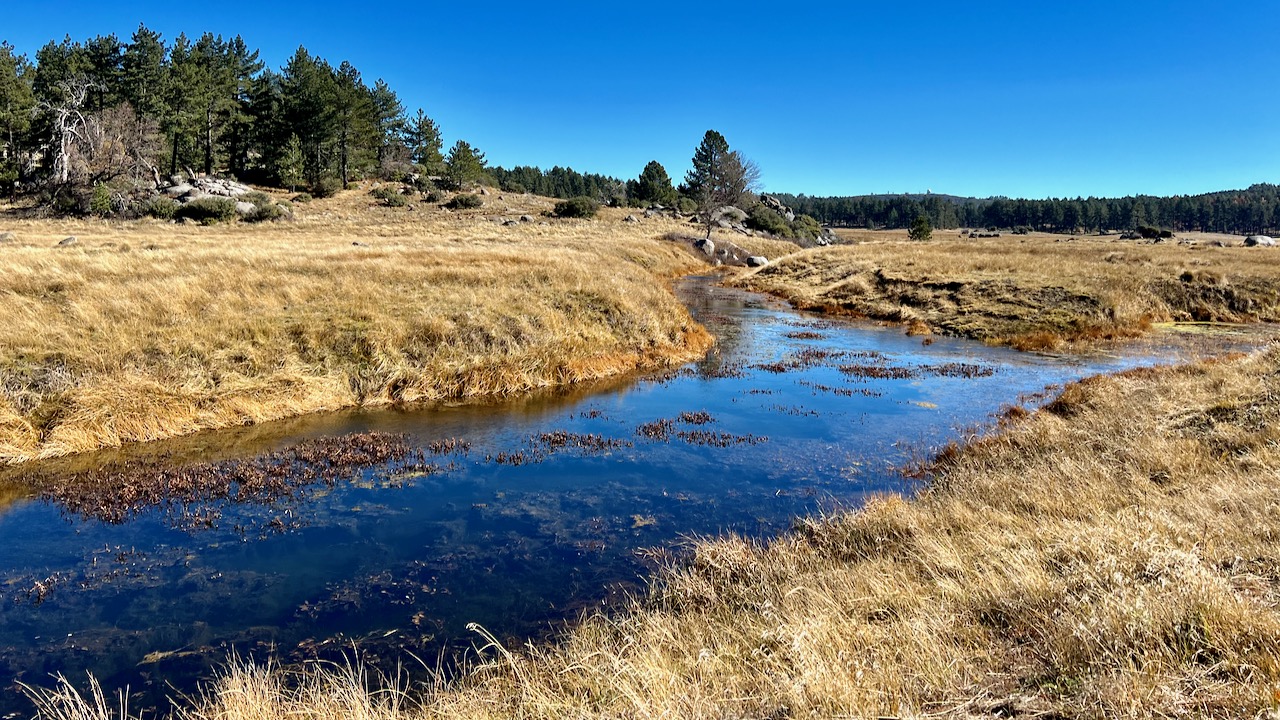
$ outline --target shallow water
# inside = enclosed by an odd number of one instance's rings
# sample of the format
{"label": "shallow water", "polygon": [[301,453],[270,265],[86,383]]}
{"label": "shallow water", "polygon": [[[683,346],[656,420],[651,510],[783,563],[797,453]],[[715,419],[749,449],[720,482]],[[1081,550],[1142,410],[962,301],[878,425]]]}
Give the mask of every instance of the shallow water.
{"label": "shallow water", "polygon": [[[91,670],[109,688],[130,686],[133,708],[162,706],[166,697],[190,691],[231,653],[295,661],[337,657],[357,645],[365,659],[393,666],[413,654],[430,665],[480,640],[466,625],[475,622],[507,641],[532,637],[643,585],[652,552],[678,551],[690,536],[731,532],[763,537],[785,529],[796,515],[858,504],[871,492],[911,490],[897,468],[983,426],[1006,404],[1032,402],[1048,388],[1091,374],[1190,357],[1220,343],[1144,344],[1123,355],[1065,358],[1026,354],[955,339],[907,337],[898,329],[818,318],[757,295],[719,288],[703,277],[680,282],[678,292],[721,343],[706,359],[676,371],[502,403],[418,410],[343,413],[196,437],[44,466],[45,473],[72,473],[133,457],[164,457],[163,463],[228,462],[285,448],[310,438],[368,432],[400,434],[423,463],[394,462],[292,486],[280,494],[162,503],[107,520],[16,487],[0,489],[0,715],[31,713],[12,681],[48,686],[52,672],[80,681]],[[430,445],[448,437],[470,444],[449,450]]]}

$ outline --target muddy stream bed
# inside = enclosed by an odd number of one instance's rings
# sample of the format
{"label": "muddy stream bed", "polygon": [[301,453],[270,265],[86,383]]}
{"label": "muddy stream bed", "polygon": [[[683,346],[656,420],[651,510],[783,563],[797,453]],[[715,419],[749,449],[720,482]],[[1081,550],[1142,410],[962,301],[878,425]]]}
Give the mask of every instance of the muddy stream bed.
{"label": "muddy stream bed", "polygon": [[232,654],[289,663],[342,657],[357,647],[363,659],[388,668],[450,662],[484,641],[466,626],[475,622],[508,643],[543,636],[564,621],[643,589],[646,575],[663,556],[681,552],[693,536],[734,532],[762,538],[785,530],[797,515],[856,506],[869,494],[913,488],[900,469],[945,443],[987,428],[1005,405],[1038,403],[1052,388],[1087,375],[1191,358],[1260,342],[1255,334],[1164,336],[1118,353],[1071,358],[1027,354],[956,339],[908,337],[901,329],[804,315],[763,296],[716,287],[712,278],[688,278],[676,290],[720,344],[706,359],[677,370],[503,402],[428,409],[339,413],[216,433],[18,469],[0,478],[0,717],[29,717],[33,709],[16,684],[50,685],[58,672],[81,685],[90,671],[109,689],[129,687],[131,709],[164,708],[168,698],[191,692]]}

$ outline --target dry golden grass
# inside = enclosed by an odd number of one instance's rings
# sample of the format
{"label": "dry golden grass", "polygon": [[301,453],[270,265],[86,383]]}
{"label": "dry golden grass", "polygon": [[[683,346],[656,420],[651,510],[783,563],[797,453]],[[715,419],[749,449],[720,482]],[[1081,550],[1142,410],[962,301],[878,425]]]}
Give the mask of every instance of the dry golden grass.
{"label": "dry golden grass", "polygon": [[800,306],[912,324],[915,328],[1009,344],[1026,349],[1048,349],[1061,344],[1134,337],[1146,331],[1152,323],[1179,320],[1242,322],[1280,320],[1280,254],[1264,248],[1214,247],[1204,243],[1147,245],[1113,238],[1069,238],[1042,234],[985,239],[960,238],[948,231],[936,231],[932,242],[908,242],[903,231],[842,233],[859,244],[808,250],[783,257],[739,281],[747,287],[784,296]]}
{"label": "dry golden grass", "polygon": [[[353,190],[334,198],[298,206],[298,221],[278,224],[199,227],[149,221],[118,223],[0,219],[0,230],[13,231],[19,242],[0,245],[6,270],[0,286],[0,462],[17,462],[350,406],[436,400],[518,392],[692,359],[712,343],[665,286],[666,279],[704,266],[678,245],[656,239],[677,226],[660,220],[623,224],[621,211],[609,211],[598,221],[556,221],[503,226],[489,218],[538,212],[552,203],[528,196],[488,197],[482,210],[456,213],[420,206],[415,210],[381,207],[366,192]],[[55,247],[67,234],[79,237],[77,246]]]}
{"label": "dry golden grass", "polygon": [[[617,614],[588,617],[553,645],[505,649],[478,629],[484,662],[456,681],[408,690],[394,684],[369,695],[357,669],[312,667],[299,676],[236,662],[181,717],[200,720],[272,717],[457,718],[993,717],[1263,718],[1280,710],[1280,349],[1177,368],[1139,370],[1073,384],[1042,411],[1012,410],[994,434],[948,449],[932,464],[930,488],[911,500],[885,495],[858,511],[803,521],[792,532],[765,545],[738,537],[697,541],[692,559],[661,572],[649,594]],[[44,719],[80,717],[72,700],[64,714],[56,704],[41,707]]]}

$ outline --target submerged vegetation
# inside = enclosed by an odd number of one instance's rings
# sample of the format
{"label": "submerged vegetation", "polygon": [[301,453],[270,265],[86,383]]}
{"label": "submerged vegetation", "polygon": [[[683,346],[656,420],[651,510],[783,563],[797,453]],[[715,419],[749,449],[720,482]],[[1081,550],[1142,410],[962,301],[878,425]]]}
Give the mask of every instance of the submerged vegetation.
{"label": "submerged vegetation", "polygon": [[[1280,614],[1276,611],[1280,488],[1272,481],[1280,469],[1280,391],[1274,371],[1280,350],[1173,368],[1142,369],[1078,382],[1040,410],[1012,409],[992,435],[946,449],[923,469],[931,485],[913,500],[885,495],[859,510],[800,521],[792,532],[765,543],[734,536],[694,541],[690,558],[668,564],[645,594],[617,613],[590,615],[551,645],[506,647],[477,626],[478,657],[464,673],[423,686],[381,680],[359,666],[314,665],[301,673],[235,660],[182,715],[193,719],[313,716],[388,718],[726,717],[847,716],[1259,717],[1275,710],[1280,671]],[[76,718],[96,700],[67,687],[40,695],[44,718]]]}

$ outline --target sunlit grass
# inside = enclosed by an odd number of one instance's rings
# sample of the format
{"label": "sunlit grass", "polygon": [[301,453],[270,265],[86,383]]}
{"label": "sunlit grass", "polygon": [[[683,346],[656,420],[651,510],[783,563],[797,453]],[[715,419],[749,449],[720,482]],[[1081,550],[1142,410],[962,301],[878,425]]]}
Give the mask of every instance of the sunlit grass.
{"label": "sunlit grass", "polygon": [[1050,349],[1069,343],[1079,346],[1105,340],[1132,338],[1146,333],[1154,323],[1178,320],[1248,322],[1280,320],[1280,254],[1257,248],[1213,247],[1197,236],[1198,244],[1180,245],[1175,242],[1153,245],[1095,237],[1071,238],[1041,234],[972,240],[947,231],[936,231],[931,242],[910,242],[902,232],[857,231],[847,235],[858,244],[808,250],[786,256],[741,280],[744,286],[781,295],[803,307],[905,323],[917,333],[929,331],[975,338],[1027,349]]}
{"label": "sunlit grass", "polygon": [[[531,197],[491,198],[481,211],[457,214],[432,208],[383,208],[361,190],[298,207],[299,219],[290,223],[198,227],[156,222],[3,221],[19,242],[0,247],[6,269],[0,289],[0,462],[16,462],[339,408],[515,393],[693,359],[712,342],[667,289],[665,280],[702,266],[681,246],[658,239],[676,224],[658,220],[624,224],[614,210],[598,221],[498,224],[487,217],[535,212],[547,201]],[[57,239],[77,235],[78,245],[58,249]]]}

